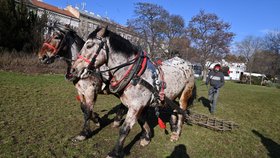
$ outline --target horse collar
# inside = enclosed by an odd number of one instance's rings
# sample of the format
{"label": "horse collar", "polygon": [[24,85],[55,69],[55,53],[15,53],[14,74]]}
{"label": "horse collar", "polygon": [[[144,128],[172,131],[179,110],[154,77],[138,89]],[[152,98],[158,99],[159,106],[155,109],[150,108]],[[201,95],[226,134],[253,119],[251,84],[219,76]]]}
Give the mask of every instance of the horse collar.
{"label": "horse collar", "polygon": [[[124,74],[120,80],[116,81],[114,77],[111,79],[111,83],[109,87],[110,91],[114,93],[118,93],[123,92],[132,80],[132,85],[133,83],[133,79],[136,77],[140,77],[144,72],[146,70],[148,57],[147,57],[145,52],[140,52],[142,53],[138,53],[138,54],[134,60],[135,60],[130,66],[126,72]],[[118,68],[115,72],[118,70],[119,70]],[[128,66],[127,64],[126,66]]]}

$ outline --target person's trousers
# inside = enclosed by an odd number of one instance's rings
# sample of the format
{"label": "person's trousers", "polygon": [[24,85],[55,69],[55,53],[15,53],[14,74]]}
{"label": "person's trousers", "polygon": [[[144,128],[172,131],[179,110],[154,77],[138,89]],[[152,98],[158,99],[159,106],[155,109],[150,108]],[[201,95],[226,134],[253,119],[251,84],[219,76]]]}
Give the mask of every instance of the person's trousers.
{"label": "person's trousers", "polygon": [[215,112],[217,101],[219,94],[219,89],[217,89],[212,86],[211,85],[208,93],[209,98],[208,96],[208,98],[210,102],[211,108],[210,112],[213,113]]}

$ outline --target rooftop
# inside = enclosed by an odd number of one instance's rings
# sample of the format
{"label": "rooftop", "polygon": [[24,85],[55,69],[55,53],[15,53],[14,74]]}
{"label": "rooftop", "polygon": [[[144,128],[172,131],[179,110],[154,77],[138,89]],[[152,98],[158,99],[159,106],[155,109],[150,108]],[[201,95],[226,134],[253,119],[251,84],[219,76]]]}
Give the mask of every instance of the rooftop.
{"label": "rooftop", "polygon": [[73,15],[73,14],[66,10],[62,9],[59,8],[43,2],[36,0],[31,0],[31,2],[34,6],[44,9],[48,10],[64,15],[74,18],[78,19]]}

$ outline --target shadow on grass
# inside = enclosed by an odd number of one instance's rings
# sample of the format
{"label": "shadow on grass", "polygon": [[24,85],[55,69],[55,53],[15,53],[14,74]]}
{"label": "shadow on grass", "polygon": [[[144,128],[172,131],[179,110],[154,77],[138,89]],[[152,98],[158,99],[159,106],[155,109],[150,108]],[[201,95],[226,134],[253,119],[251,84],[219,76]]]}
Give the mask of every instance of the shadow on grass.
{"label": "shadow on grass", "polygon": [[[158,125],[158,121],[156,116],[155,113],[156,113],[154,108],[153,107],[149,107],[146,112],[147,114],[147,119],[149,126],[151,130],[151,141],[153,141],[152,139],[154,136],[154,128]],[[124,148],[124,152],[126,156],[130,155],[130,151],[135,144],[141,139],[141,136],[143,131],[141,131],[141,132],[137,134],[131,142]],[[163,121],[164,123],[169,122],[171,115],[172,110],[168,107],[165,107],[160,109],[160,117]],[[165,128],[165,134],[168,134],[168,132]]]}
{"label": "shadow on grass", "polygon": [[208,99],[204,97],[201,97],[197,99],[199,100],[197,101],[202,102],[203,106],[207,108],[208,108],[209,112],[211,109],[211,107],[209,99]]}
{"label": "shadow on grass", "polygon": [[[114,119],[108,119],[108,116],[112,114],[117,113],[119,108],[122,108],[122,104],[120,104],[109,111],[101,118],[102,122],[101,127],[93,131],[91,136],[92,136],[98,133],[104,128],[114,121]],[[146,115],[148,123],[151,130],[151,138],[155,137],[154,136],[154,128],[158,125],[158,121],[156,116],[155,113],[156,113],[154,108],[149,106],[146,112],[147,116]],[[187,158],[189,157],[186,153],[186,148],[183,144],[176,146],[173,152],[170,156],[172,156],[169,158],[177,158],[178,156],[183,158]],[[171,109],[169,106],[162,108],[160,110],[160,117],[165,123],[170,121],[168,120],[170,120],[173,109]],[[130,155],[130,152],[132,148],[141,138],[142,133],[143,131],[139,132],[130,143],[124,147],[124,152],[126,156]],[[169,134],[167,130],[165,128],[165,134]],[[127,110],[125,109],[126,110],[124,114],[126,114]],[[177,101],[176,104],[178,104]]]}
{"label": "shadow on grass", "polygon": [[130,155],[130,151],[132,148],[136,143],[137,142],[140,140],[142,133],[143,132],[138,133],[130,143],[126,146],[125,145],[124,152],[126,156]]}
{"label": "shadow on grass", "polygon": [[187,154],[187,150],[185,145],[181,144],[180,144],[176,146],[175,147],[173,151],[170,156],[166,157],[167,158],[189,158],[189,155]]}
{"label": "shadow on grass", "polygon": [[264,136],[262,134],[255,130],[252,130],[253,133],[257,136],[261,138],[261,141],[262,143],[266,148],[268,152],[268,156],[272,158],[279,158],[280,152],[280,145],[271,139]]}
{"label": "shadow on grass", "polygon": [[[103,116],[100,119],[100,127],[95,130],[92,131],[89,135],[88,137],[87,135],[87,139],[91,138],[95,135],[99,133],[102,129],[106,127],[113,122],[114,122],[114,119],[109,119],[108,116],[112,114],[115,114],[120,115],[122,116],[118,116],[122,118],[127,112],[127,108],[122,104],[118,104],[109,111]],[[107,110],[102,110],[102,112],[106,111]]]}

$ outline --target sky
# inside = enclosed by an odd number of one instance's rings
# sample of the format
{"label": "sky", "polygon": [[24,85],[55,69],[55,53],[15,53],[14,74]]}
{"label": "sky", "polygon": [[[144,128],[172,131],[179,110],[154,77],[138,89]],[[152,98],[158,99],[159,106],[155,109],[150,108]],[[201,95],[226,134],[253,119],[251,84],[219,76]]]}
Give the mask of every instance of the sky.
{"label": "sky", "polygon": [[127,19],[135,18],[134,10],[136,2],[146,2],[156,4],[161,6],[165,9],[171,14],[178,15],[182,16],[185,21],[185,25],[187,26],[192,17],[198,14],[200,10],[204,10],[207,13],[214,13],[221,19],[225,22],[231,23],[231,29],[230,31],[235,33],[236,35],[234,39],[234,43],[240,41],[246,37],[250,35],[255,36],[264,36],[267,32],[272,31],[276,29],[280,30],[280,0],[43,0],[43,2],[62,8],[64,8],[68,5],[77,6],[82,9],[82,3],[85,3],[84,8],[90,12],[93,12],[102,16],[107,17],[120,24],[126,26]]}

